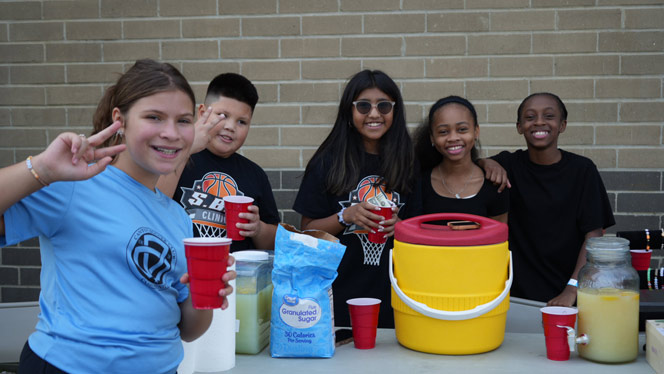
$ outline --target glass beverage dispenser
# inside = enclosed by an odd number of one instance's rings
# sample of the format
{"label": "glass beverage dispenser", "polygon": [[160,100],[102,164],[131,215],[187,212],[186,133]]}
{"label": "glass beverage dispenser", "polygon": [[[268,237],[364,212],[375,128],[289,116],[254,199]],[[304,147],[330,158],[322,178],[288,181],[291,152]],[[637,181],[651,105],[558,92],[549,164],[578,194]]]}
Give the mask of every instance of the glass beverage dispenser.
{"label": "glass beverage dispenser", "polygon": [[633,361],[638,355],[639,289],[639,276],[631,264],[628,239],[614,237],[592,237],[586,241],[587,262],[579,272],[577,300],[578,312],[578,335],[586,334],[589,339],[588,343],[578,346],[580,356],[589,360],[606,363],[615,363]]}

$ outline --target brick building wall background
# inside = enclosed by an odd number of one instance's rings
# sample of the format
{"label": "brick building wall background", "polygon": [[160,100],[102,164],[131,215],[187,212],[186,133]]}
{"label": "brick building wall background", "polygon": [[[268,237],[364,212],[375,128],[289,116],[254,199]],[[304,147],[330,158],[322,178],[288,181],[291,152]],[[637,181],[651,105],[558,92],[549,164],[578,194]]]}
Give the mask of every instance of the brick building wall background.
{"label": "brick building wall background", "polygon": [[[664,116],[664,1],[647,0],[192,0],[153,0],[1,1],[0,6],[0,166],[8,166],[42,150],[62,131],[90,132],[92,114],[104,89],[138,58],[151,58],[172,63],[180,69],[194,87],[198,99],[202,101],[208,81],[220,72],[236,72],[245,75],[257,85],[260,97],[248,139],[240,152],[262,166],[268,172],[283,221],[299,225],[299,216],[291,209],[304,166],[330,129],[345,82],[351,75],[364,68],[384,70],[400,84],[406,105],[409,127],[416,127],[436,99],[452,94],[468,97],[477,107],[484,155],[524,148],[524,140],[515,131],[516,107],[530,93],[549,90],[561,96],[569,110],[568,129],[560,138],[560,147],[590,157],[600,169],[618,222],[610,231],[663,227],[664,213],[664,149],[662,145]],[[37,300],[38,296],[40,260],[36,238],[16,245],[0,249],[0,302]]]}

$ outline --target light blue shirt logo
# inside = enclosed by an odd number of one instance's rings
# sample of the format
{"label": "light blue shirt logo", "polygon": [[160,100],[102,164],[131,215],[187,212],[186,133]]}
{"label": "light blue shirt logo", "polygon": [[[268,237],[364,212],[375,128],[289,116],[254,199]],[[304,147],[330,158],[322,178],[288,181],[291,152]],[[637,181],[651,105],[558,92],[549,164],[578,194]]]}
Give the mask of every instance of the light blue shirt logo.
{"label": "light blue shirt logo", "polygon": [[127,247],[127,262],[133,273],[145,284],[150,287],[158,289],[165,289],[169,287],[168,274],[176,268],[177,260],[177,255],[175,249],[163,236],[149,228],[143,227],[135,231]]}

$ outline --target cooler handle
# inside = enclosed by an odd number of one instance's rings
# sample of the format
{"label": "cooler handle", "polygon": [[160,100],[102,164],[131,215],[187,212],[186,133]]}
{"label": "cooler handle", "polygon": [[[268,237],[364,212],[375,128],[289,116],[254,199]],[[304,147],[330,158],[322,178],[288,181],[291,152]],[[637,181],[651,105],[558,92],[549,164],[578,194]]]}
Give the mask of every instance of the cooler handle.
{"label": "cooler handle", "polygon": [[505,283],[505,287],[501,294],[493,300],[487,303],[479,305],[472,309],[461,311],[447,311],[434,309],[423,303],[414,300],[410,298],[399,288],[397,280],[394,276],[393,269],[393,263],[392,250],[390,250],[389,261],[389,275],[391,283],[395,292],[404,303],[414,310],[426,316],[441,320],[466,320],[478,317],[489,312],[499,305],[505,298],[508,294],[510,290],[513,278],[512,257],[511,251],[509,251],[509,277]]}
{"label": "cooler handle", "polygon": [[436,230],[448,230],[447,226],[428,224],[428,222],[445,220],[448,221],[471,221],[479,224],[484,229],[500,226],[499,222],[486,217],[463,213],[434,213],[413,217],[408,219],[408,223],[423,229]]}

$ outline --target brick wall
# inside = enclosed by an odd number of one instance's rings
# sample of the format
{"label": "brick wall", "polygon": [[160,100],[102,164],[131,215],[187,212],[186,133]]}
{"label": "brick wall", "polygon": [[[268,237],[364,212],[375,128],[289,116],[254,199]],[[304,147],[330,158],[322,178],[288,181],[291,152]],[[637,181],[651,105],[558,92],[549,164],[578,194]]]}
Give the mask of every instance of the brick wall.
{"label": "brick wall", "polygon": [[[346,78],[363,68],[384,69],[403,89],[409,125],[416,126],[434,100],[453,93],[467,97],[477,106],[485,155],[524,147],[524,140],[515,132],[515,110],[521,100],[530,93],[543,90],[555,92],[564,99],[570,112],[568,129],[561,139],[562,148],[590,157],[600,169],[619,223],[610,231],[661,227],[664,216],[664,149],[662,145],[664,114],[664,2],[655,0],[349,0],[131,0],[29,1],[0,1],[0,166],[10,165],[40,151],[61,131],[89,132],[92,112],[105,87],[138,58],[150,57],[176,64],[190,81],[201,99],[208,81],[218,73],[228,71],[244,74],[256,83],[261,97],[243,153],[267,169],[284,222],[299,224],[299,216],[291,210],[303,167],[330,129]],[[0,250],[0,301],[35,300],[38,294],[39,253],[36,239]]]}

